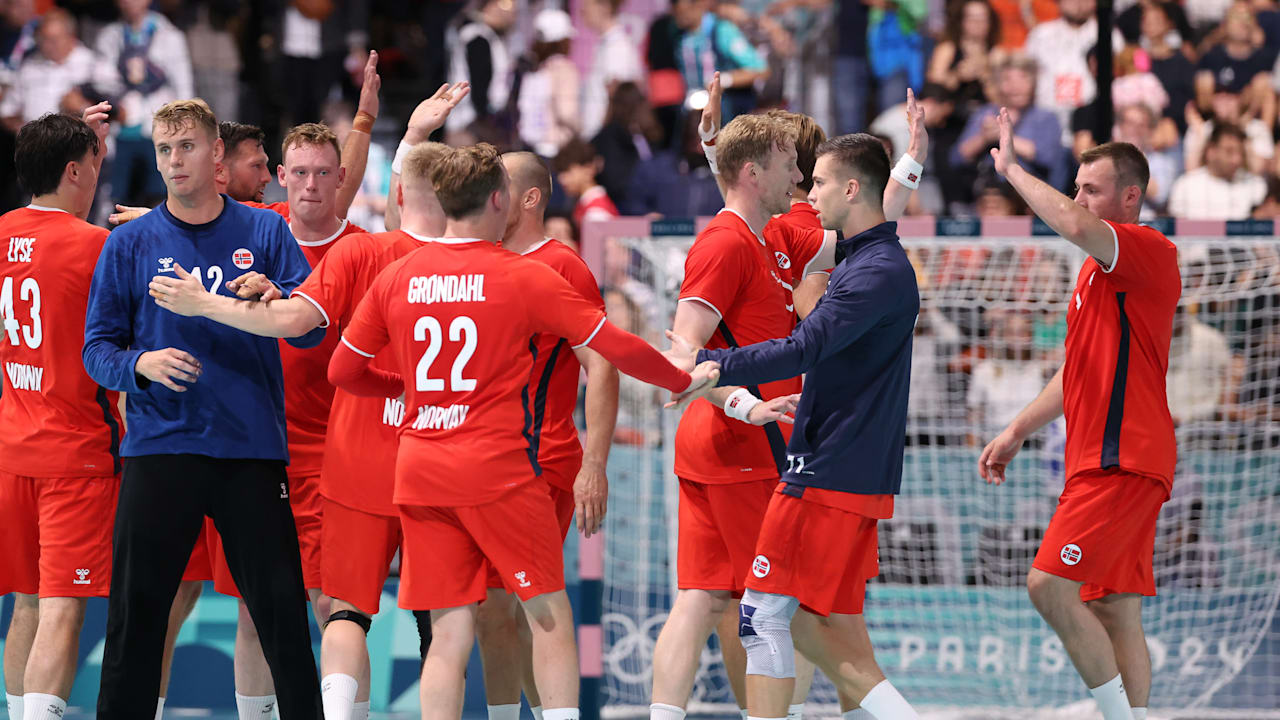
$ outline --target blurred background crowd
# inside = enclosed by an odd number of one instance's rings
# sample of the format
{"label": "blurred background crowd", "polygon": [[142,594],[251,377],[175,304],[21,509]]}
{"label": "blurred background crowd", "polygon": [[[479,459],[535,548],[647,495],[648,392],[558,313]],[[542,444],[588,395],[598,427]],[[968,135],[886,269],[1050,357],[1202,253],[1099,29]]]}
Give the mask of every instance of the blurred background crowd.
{"label": "blurred background crowd", "polygon": [[[296,123],[324,119],[341,134],[349,127],[367,50],[378,49],[384,90],[374,146],[353,221],[377,230],[384,205],[390,155],[414,104],[445,81],[469,80],[474,90],[449,119],[445,140],[530,148],[551,162],[559,182],[552,213],[557,233],[568,238],[582,218],[627,215],[685,217],[714,214],[722,201],[697,145],[696,127],[710,74],[720,70],[726,84],[725,121],[740,113],[779,106],[814,116],[830,135],[863,130],[879,135],[896,156],[905,148],[907,128],[903,104],[908,86],[924,104],[931,139],[924,182],[908,212],[931,215],[1020,215],[1026,210],[994,172],[987,151],[996,141],[995,111],[1003,104],[1014,113],[1016,150],[1026,166],[1059,188],[1070,190],[1076,157],[1097,142],[1097,0],[261,0],[0,0],[0,163],[11,164],[13,134],[23,122],[59,109],[75,112],[104,97],[115,104],[112,143],[102,185],[101,222],[111,203],[150,204],[164,195],[148,140],[150,111],[173,97],[205,97],[219,117],[262,126],[274,169],[281,132]],[[1147,153],[1153,171],[1145,215],[1231,220],[1274,216],[1280,208],[1280,155],[1276,143],[1280,7],[1275,0],[1117,0],[1114,7],[1112,137],[1135,143]],[[23,203],[10,168],[0,174],[0,199],[7,210]]]}

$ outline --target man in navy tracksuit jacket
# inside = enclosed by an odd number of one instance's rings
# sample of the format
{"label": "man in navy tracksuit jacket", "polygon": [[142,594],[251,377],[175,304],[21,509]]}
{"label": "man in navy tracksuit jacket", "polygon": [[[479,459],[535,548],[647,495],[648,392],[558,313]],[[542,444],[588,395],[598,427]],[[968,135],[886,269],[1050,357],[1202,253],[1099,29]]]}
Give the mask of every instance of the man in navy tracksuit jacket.
{"label": "man in navy tracksuit jacket", "polygon": [[[113,566],[98,718],[135,720],[156,716],[161,657],[170,606],[206,516],[211,517],[220,533],[226,559],[258,630],[274,680],[282,716],[294,720],[319,720],[321,713],[297,537],[288,498],[283,379],[277,340],[247,334],[201,318],[185,318],[159,307],[147,293],[152,277],[191,272],[214,293],[231,294],[225,282],[252,269],[276,279],[285,294],[303,282],[310,268],[282,217],[271,211],[249,208],[215,192],[213,168],[222,151],[213,114],[200,101],[177,101],[157,110],[154,135],[159,167],[169,189],[169,199],[152,212],[114,230],[101,253],[91,287],[83,353],[86,370],[103,387],[127,393],[127,430],[121,450],[125,461],[115,527]],[[323,328],[293,341],[299,347],[315,346],[323,337]]]}
{"label": "man in navy tracksuit jacket", "polygon": [[[795,618],[800,649],[831,677],[844,697],[860,700],[862,711],[876,718],[916,718],[915,712],[886,679],[876,663],[861,615],[866,580],[878,574],[876,522],[893,516],[893,498],[900,490],[913,332],[920,306],[915,272],[896,236],[896,224],[884,221],[881,196],[890,174],[887,155],[874,137],[860,134],[836,137],[819,148],[810,200],[817,208],[825,228],[844,232],[835,247],[834,266],[824,298],[788,337],[737,348],[698,351],[696,360],[721,363],[721,385],[749,385],[806,374],[787,451],[789,464],[766,513],[741,608],[740,634],[748,654],[748,707],[752,718],[786,717],[794,676],[790,620],[799,606],[808,611]],[[820,625],[814,615],[829,618]]]}

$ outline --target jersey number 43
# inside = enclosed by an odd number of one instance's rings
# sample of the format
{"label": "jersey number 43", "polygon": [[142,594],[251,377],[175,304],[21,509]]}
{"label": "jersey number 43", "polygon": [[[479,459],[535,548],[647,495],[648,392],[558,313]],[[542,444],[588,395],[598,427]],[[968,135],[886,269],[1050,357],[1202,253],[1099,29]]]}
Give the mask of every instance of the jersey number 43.
{"label": "jersey number 43", "polygon": [[22,280],[18,292],[18,300],[30,303],[28,311],[29,322],[20,324],[15,313],[14,294],[14,277],[4,276],[0,283],[0,315],[9,344],[16,347],[22,340],[29,349],[38,349],[42,341],[42,327],[40,314],[41,304],[41,296],[39,284],[35,278],[29,277]]}

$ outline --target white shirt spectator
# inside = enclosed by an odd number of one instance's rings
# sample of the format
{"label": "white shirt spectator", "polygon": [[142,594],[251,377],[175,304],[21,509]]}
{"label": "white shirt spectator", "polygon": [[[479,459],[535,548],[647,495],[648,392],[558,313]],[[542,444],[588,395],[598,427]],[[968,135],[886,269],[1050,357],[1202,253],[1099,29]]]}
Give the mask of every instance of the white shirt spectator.
{"label": "white shirt spectator", "polygon": [[191,58],[185,35],[160,13],[150,12],[144,21],[143,33],[151,32],[145,60],[163,73],[164,83],[146,93],[135,88],[145,82],[149,70],[140,57],[125,60],[125,67],[121,69],[121,56],[127,46],[126,33],[131,31],[124,21],[114,22],[103,28],[98,37],[97,50],[112,82],[102,90],[118,95],[126,127],[141,127],[143,136],[150,137],[152,113],[166,102],[195,96]]}
{"label": "white shirt spectator", "polygon": [[[1257,170],[1259,164],[1264,165],[1274,157],[1275,146],[1272,140],[1272,135],[1265,122],[1257,117],[1240,126],[1245,133],[1248,143],[1247,148],[1248,156],[1255,162],[1249,166]],[[1183,144],[1186,164],[1195,167],[1203,166],[1205,146],[1212,133],[1214,124],[1211,119],[1200,124],[1189,126],[1183,140]]]}
{"label": "white shirt spectator", "polygon": [[640,84],[646,74],[636,40],[630,36],[622,23],[618,22],[602,35],[594,53],[583,87],[582,119],[583,123],[583,137],[589,139],[594,137],[604,124],[610,97],[609,90],[614,84],[628,81]]}
{"label": "white shirt spectator", "polygon": [[1175,331],[1180,323],[1186,323],[1183,331],[1172,338],[1167,379],[1167,393],[1170,412],[1179,423],[1212,419],[1219,408],[1227,384],[1231,361],[1229,345],[1224,335],[1212,327],[1191,317],[1175,319]]}
{"label": "white shirt spectator", "polygon": [[1042,362],[988,358],[981,361],[975,365],[968,390],[967,405],[970,411],[978,413],[983,427],[989,429],[1000,429],[1006,427],[1043,389],[1046,383],[1045,367]]}
{"label": "white shirt spectator", "polygon": [[1242,169],[1230,180],[1225,180],[1214,175],[1204,166],[1188,172],[1174,182],[1169,203],[1170,214],[1176,217],[1190,219],[1233,220],[1248,219],[1254,207],[1262,202],[1267,192],[1266,184],[1262,177]]}
{"label": "white shirt spectator", "polygon": [[59,112],[61,99],[70,91],[83,84],[106,80],[105,67],[92,51],[82,45],[77,45],[62,63],[56,63],[39,54],[29,55],[18,69],[14,84],[0,102],[0,117],[20,117],[24,124],[45,114]]}
{"label": "white shirt spectator", "polygon": [[[1025,47],[1028,54],[1036,60],[1038,67],[1035,106],[1057,113],[1062,128],[1064,146],[1070,146],[1071,111],[1094,100],[1096,94],[1096,82],[1088,68],[1086,53],[1097,42],[1097,25],[1095,19],[1091,19],[1078,26],[1073,26],[1063,18],[1036,25],[1028,35]],[[1113,33],[1113,50],[1118,50],[1125,45],[1118,30]]]}

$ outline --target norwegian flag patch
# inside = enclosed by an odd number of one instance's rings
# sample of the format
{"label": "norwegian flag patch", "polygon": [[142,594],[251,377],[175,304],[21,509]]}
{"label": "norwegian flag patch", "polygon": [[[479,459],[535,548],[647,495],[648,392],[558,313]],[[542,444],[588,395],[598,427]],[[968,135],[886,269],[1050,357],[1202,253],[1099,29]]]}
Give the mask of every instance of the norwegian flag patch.
{"label": "norwegian flag patch", "polygon": [[244,270],[248,269],[253,265],[254,261],[253,253],[249,250],[244,248],[240,248],[235,251],[232,256],[232,261],[236,268]]}

